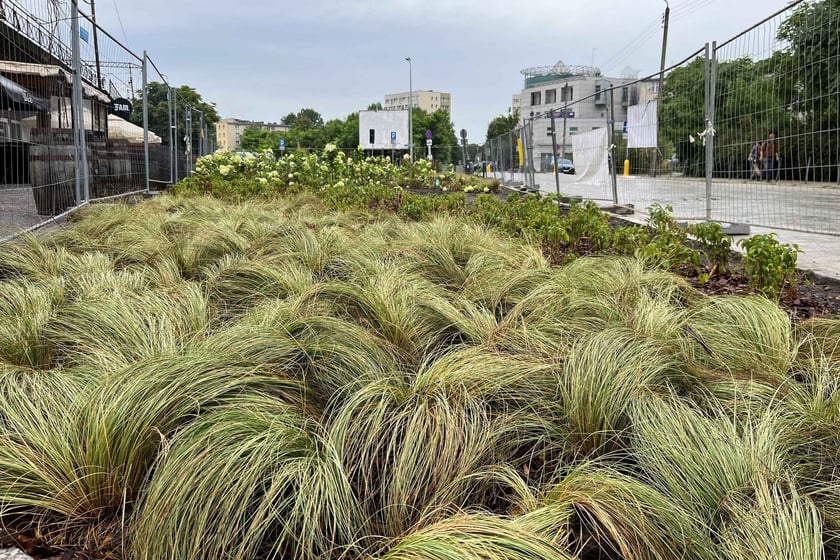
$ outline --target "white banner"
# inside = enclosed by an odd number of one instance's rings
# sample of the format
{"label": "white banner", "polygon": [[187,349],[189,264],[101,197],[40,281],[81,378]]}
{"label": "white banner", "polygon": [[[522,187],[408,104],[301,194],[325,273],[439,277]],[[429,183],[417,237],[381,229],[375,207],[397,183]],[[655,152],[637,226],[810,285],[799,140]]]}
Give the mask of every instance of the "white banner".
{"label": "white banner", "polygon": [[627,131],[628,135],[628,148],[656,148],[658,145],[658,136],[657,101],[652,101],[646,104],[630,106],[628,109]]}
{"label": "white banner", "polygon": [[576,183],[606,186],[610,184],[610,179],[608,163],[608,129],[604,127],[592,131],[571,136],[571,140],[576,174]]}

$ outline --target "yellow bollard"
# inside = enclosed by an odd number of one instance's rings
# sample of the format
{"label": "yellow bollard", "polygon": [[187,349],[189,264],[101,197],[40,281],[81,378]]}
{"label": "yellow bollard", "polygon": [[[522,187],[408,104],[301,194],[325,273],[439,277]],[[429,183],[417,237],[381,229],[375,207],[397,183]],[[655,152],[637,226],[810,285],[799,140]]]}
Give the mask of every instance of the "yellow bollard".
{"label": "yellow bollard", "polygon": [[624,160],[624,176],[626,177],[630,175],[630,163],[629,159],[625,159],[627,160]]}

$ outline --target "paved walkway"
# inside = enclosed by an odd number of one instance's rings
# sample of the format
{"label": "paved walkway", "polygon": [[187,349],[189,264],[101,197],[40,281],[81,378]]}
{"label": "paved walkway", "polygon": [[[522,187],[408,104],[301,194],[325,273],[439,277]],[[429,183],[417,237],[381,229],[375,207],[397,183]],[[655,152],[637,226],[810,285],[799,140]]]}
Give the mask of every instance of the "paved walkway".
{"label": "paved walkway", "polygon": [[[840,281],[840,236],[823,233],[802,233],[794,229],[840,233],[840,189],[833,185],[781,183],[765,183],[724,180],[715,180],[712,193],[712,219],[723,222],[749,224],[751,234],[776,233],[781,243],[796,243],[803,252],[799,256],[798,267]],[[641,223],[646,219],[646,208],[657,202],[664,206],[671,205],[677,218],[701,220],[705,215],[705,184],[703,180],[678,177],[618,177],[618,199],[621,204],[632,204],[638,212],[629,219]],[[576,176],[560,175],[560,191],[563,195],[590,198],[606,205],[613,199],[610,185],[582,184]],[[555,176],[550,173],[537,173],[536,180],[541,192],[548,194],[556,192]],[[524,181],[524,175],[515,174],[513,180]],[[512,174],[506,173],[505,179],[510,180]]]}

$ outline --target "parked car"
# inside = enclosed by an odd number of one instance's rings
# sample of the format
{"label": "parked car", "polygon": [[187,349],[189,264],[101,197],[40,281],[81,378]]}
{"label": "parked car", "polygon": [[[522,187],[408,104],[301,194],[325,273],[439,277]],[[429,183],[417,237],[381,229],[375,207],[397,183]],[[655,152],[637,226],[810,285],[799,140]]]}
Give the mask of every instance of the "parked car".
{"label": "parked car", "polygon": [[558,162],[559,162],[558,169],[560,173],[567,174],[576,174],[575,167],[572,161],[567,159],[559,159]]}

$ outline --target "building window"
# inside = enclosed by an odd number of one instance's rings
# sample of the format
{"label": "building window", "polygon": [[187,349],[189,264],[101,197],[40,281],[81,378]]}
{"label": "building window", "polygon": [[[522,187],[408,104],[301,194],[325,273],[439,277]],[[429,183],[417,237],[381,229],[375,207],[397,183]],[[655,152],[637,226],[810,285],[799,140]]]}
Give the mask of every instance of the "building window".
{"label": "building window", "polygon": [[651,91],[654,93],[659,93],[659,85],[658,83],[654,83],[651,87]]}
{"label": "building window", "polygon": [[621,94],[621,102],[626,104],[629,100],[629,87],[622,87]]}
{"label": "building window", "polygon": [[564,86],[561,90],[561,101],[567,102],[573,100],[573,86]]}
{"label": "building window", "polygon": [[600,84],[596,84],[598,85],[595,85],[595,93],[594,100],[597,101],[601,101],[602,87]]}
{"label": "building window", "polygon": [[542,104],[541,97],[541,92],[537,91],[538,92],[532,92],[531,95],[531,106],[537,106]]}
{"label": "building window", "polygon": [[548,89],[550,90],[546,90],[545,103],[547,104],[551,104],[556,103],[556,89]]}
{"label": "building window", "polygon": [[578,133],[578,127],[570,127],[569,130],[569,135],[574,135]]}

